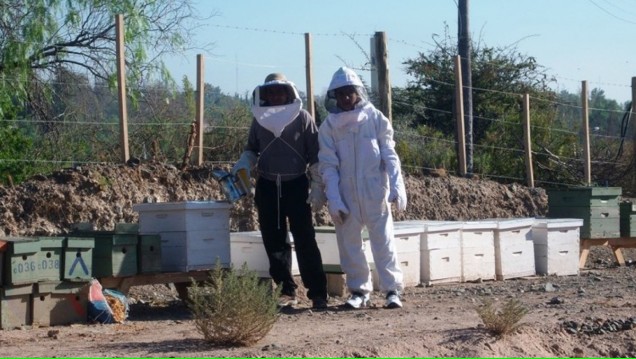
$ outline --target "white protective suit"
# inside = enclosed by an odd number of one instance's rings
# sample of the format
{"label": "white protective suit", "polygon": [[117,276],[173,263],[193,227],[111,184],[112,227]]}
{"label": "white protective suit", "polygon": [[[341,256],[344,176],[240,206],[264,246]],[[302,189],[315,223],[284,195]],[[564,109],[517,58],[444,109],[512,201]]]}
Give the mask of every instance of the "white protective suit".
{"label": "white protective suit", "polygon": [[[334,75],[330,84],[325,107],[331,112],[319,129],[319,163],[328,201],[329,211],[334,220],[342,269],[346,275],[347,285],[350,292],[369,293],[373,288],[369,265],[363,251],[362,230],[366,226],[379,279],[381,291],[403,290],[403,274],[399,266],[394,242],[393,223],[389,199],[396,202],[399,211],[406,207],[406,194],[400,166],[400,161],[394,148],[393,130],[389,120],[367,100],[363,85],[356,73],[347,68],[341,68]],[[344,112],[335,107],[334,89],[349,85],[354,85],[361,99],[353,110]],[[345,215],[338,216],[338,212]]]}

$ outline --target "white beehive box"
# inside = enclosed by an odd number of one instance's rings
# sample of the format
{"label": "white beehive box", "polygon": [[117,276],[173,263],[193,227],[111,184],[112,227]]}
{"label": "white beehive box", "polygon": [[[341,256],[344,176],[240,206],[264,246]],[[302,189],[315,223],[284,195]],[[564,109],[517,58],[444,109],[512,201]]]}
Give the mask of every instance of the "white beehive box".
{"label": "white beehive box", "polygon": [[[394,240],[398,262],[403,273],[403,285],[406,287],[416,286],[420,284],[421,280],[421,274],[420,270],[421,262],[420,246],[421,236],[424,231],[425,225],[399,222],[394,222]],[[379,278],[375,269],[372,273],[374,288],[379,288]]]}
{"label": "white beehive box", "polygon": [[539,219],[535,221],[532,230],[532,235],[534,246],[534,250],[536,271],[538,274],[553,275],[577,275],[579,271],[580,229],[583,225],[583,219]]}
{"label": "white beehive box", "polygon": [[461,281],[462,270],[461,257],[461,222],[447,222],[431,221],[425,223],[425,229],[421,236],[420,247],[420,270],[421,282],[427,285],[438,283],[442,283],[457,282]]}
{"label": "white beehive box", "polygon": [[149,203],[133,205],[133,209],[139,213],[139,233],[143,235],[152,234],[157,234],[161,236],[161,251],[162,271],[185,271],[209,269],[214,268],[218,259],[224,268],[230,265],[230,244],[229,217],[230,203],[223,201],[193,201],[189,202]]}
{"label": "white beehive box", "polygon": [[[234,232],[230,233],[230,240],[231,262],[234,269],[238,269],[242,268],[243,264],[247,264],[247,268],[252,271],[256,272],[259,277],[264,278],[270,278],[269,267],[269,260],[265,249],[260,231],[251,231],[247,232]],[[296,255],[292,244],[292,275],[298,275],[300,274]]]}
{"label": "white beehive box", "polygon": [[497,222],[493,221],[468,221],[462,223],[461,230],[462,281],[492,280],[496,280],[495,265],[495,230],[497,227]]}
{"label": "white beehive box", "polygon": [[[335,227],[331,226],[315,226],[317,244],[321,253],[324,270],[331,273],[341,273],[340,260],[337,239],[335,231]],[[363,250],[369,264],[374,262],[370,246],[367,237],[366,239],[363,234]]]}
{"label": "white beehive box", "polygon": [[162,271],[178,271],[176,272],[210,269],[214,268],[218,260],[222,267],[228,267],[230,263],[230,245],[229,230],[225,229],[219,229],[215,230],[195,231],[165,232],[159,233],[161,240],[161,263]]}
{"label": "white beehive box", "polygon": [[511,219],[497,220],[497,227],[495,230],[495,261],[496,279],[501,280],[518,277],[531,276],[536,274],[534,255],[534,246],[531,232],[535,219],[533,218],[521,218],[517,219]]}
{"label": "white beehive box", "polygon": [[133,205],[133,210],[139,212],[139,234],[153,234],[165,232],[198,231],[221,229],[229,228],[229,211],[232,206],[229,202],[223,201],[188,201],[184,202],[146,203]]}

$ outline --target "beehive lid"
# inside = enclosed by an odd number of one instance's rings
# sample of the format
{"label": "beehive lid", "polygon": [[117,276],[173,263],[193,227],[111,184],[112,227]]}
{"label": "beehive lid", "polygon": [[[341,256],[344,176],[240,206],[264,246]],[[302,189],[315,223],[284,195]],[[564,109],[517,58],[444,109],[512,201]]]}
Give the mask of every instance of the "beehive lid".
{"label": "beehive lid", "polygon": [[335,227],[331,226],[316,226],[315,228],[315,232],[318,233],[335,233]]}
{"label": "beehive lid", "polygon": [[134,204],[132,209],[138,212],[159,211],[191,210],[223,209],[227,209],[232,208],[232,204],[226,201],[186,201],[182,202],[174,202],[152,203]]}
{"label": "beehive lid", "polygon": [[533,227],[537,228],[554,229],[564,228],[583,227],[583,220],[578,218],[543,218],[541,219],[537,219],[533,225]]}
{"label": "beehive lid", "polygon": [[493,220],[480,220],[476,221],[468,221],[462,222],[462,229],[465,230],[469,230],[473,231],[480,230],[493,230],[497,228],[497,221]]}
{"label": "beehive lid", "polygon": [[452,221],[430,221],[425,224],[425,231],[429,233],[440,232],[448,232],[462,229],[462,222]]}
{"label": "beehive lid", "polygon": [[503,219],[497,220],[497,229],[504,229],[502,230],[509,229],[526,227],[530,227],[534,224],[535,220],[534,218],[518,218],[514,219]]}
{"label": "beehive lid", "polygon": [[262,236],[260,231],[249,231],[245,232],[230,232],[230,241],[233,243],[262,243]]}

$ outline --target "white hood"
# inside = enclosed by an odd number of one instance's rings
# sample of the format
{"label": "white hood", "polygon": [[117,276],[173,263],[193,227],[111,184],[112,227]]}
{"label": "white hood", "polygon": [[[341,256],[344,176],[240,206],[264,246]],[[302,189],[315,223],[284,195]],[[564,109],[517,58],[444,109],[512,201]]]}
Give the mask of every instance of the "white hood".
{"label": "white hood", "polygon": [[369,102],[367,93],[364,84],[360,78],[352,69],[345,67],[341,67],[333,74],[325,99],[325,107],[329,113],[336,114],[343,111],[337,107],[337,103],[335,95],[335,90],[345,86],[354,86],[358,95],[361,100],[356,106],[356,110],[364,107]]}

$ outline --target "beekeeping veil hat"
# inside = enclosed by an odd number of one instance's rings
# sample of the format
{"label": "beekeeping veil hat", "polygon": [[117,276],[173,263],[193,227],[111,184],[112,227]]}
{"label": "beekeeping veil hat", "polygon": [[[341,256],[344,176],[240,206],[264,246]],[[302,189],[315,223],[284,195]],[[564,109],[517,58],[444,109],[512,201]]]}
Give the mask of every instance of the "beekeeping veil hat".
{"label": "beekeeping veil hat", "polygon": [[[278,138],[285,127],[297,117],[302,107],[302,101],[294,84],[286,79],[285,75],[281,73],[272,73],[267,75],[263,84],[256,87],[253,92],[252,107],[252,113],[259,124],[269,130]],[[287,99],[284,104],[278,105],[269,104],[268,91],[275,87],[283,87],[287,95]]]}
{"label": "beekeeping veil hat", "polygon": [[363,106],[368,102],[368,96],[364,84],[358,75],[351,69],[347,67],[340,67],[333,75],[329,86],[325,100],[325,108],[331,113],[338,113],[343,111],[339,108],[338,109],[335,93],[336,89],[347,86],[353,86],[361,100],[356,106],[356,108]]}

